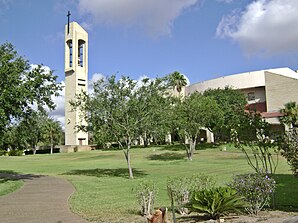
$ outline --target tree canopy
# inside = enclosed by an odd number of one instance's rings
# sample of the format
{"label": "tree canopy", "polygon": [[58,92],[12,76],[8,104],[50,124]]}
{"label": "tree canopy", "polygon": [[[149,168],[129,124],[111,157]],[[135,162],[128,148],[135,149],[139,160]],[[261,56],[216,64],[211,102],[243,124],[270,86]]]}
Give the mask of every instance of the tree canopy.
{"label": "tree canopy", "polygon": [[174,90],[175,88],[179,94],[183,90],[181,89],[187,85],[187,80],[184,75],[178,72],[179,71],[174,71],[174,72],[168,75],[169,81],[170,86],[172,86]]}
{"label": "tree canopy", "polygon": [[55,105],[52,99],[52,95],[58,95],[58,92],[62,87],[56,83],[57,76],[54,76],[52,71],[48,71],[41,65],[32,67],[27,60],[17,54],[17,52],[12,44],[8,43],[0,44],[0,105],[0,144],[3,144],[3,140],[4,133],[8,126],[13,121],[20,120],[31,114],[33,110],[38,109],[36,110],[44,111],[46,106],[50,109],[54,109]]}
{"label": "tree canopy", "polygon": [[196,92],[186,97],[182,100],[176,104],[176,113],[175,118],[179,132],[180,136],[188,141],[189,146],[186,150],[188,159],[192,161],[192,158],[200,131],[204,128],[212,127],[216,123],[221,123],[222,115],[222,111],[216,101],[211,97],[203,95],[197,92]]}
{"label": "tree canopy", "polygon": [[279,111],[285,116],[280,117],[280,121],[284,124],[285,124],[292,128],[293,127],[297,127],[298,125],[298,106],[296,102],[289,102],[284,105],[284,107]]}
{"label": "tree canopy", "polygon": [[209,89],[202,93],[206,96],[212,97],[217,103],[221,109],[223,114],[222,122],[214,122],[210,126],[210,130],[214,133],[217,140],[228,141],[232,138],[233,134],[233,130],[234,130],[239,126],[242,121],[245,114],[245,106],[247,103],[245,96],[242,92],[239,91],[227,86],[223,89],[217,88],[219,89]]}
{"label": "tree canopy", "polygon": [[84,115],[84,119],[89,123],[89,127],[83,126],[79,126],[80,129],[84,129],[92,132],[94,140],[97,144],[104,144],[113,142],[117,142],[123,150],[128,167],[130,179],[133,175],[130,159],[130,147],[136,142],[140,140],[140,137],[146,134],[151,136],[158,135],[156,131],[160,130],[159,122],[162,118],[162,105],[166,109],[164,100],[167,88],[165,83],[160,79],[156,79],[152,81],[146,79],[142,80],[141,86],[138,86],[136,81],[124,76],[117,81],[114,75],[104,80],[103,78],[94,84],[94,92],[89,95],[82,93],[71,103],[75,109],[80,108]]}

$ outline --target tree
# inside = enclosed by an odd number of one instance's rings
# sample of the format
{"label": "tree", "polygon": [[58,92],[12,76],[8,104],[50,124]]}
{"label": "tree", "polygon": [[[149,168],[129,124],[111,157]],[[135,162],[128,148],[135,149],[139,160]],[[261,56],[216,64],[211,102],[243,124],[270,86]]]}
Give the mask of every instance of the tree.
{"label": "tree", "polygon": [[46,106],[50,109],[54,109],[55,105],[51,97],[53,95],[58,95],[58,92],[62,87],[56,83],[57,76],[54,76],[52,71],[47,71],[43,66],[39,65],[33,68],[29,66],[29,62],[22,57],[18,55],[11,43],[5,43],[0,46],[0,93],[0,143],[2,146],[5,139],[3,139],[4,133],[11,122],[15,120],[20,120],[29,115],[34,110],[34,106],[36,106],[38,110],[44,110]]}
{"label": "tree", "polygon": [[296,102],[289,102],[285,104],[283,109],[280,110],[280,112],[285,116],[280,117],[280,121],[284,124],[289,126],[291,128],[298,126],[298,106]]}
{"label": "tree", "polygon": [[[117,142],[122,149],[128,166],[129,177],[133,179],[133,173],[131,165],[130,149],[133,143],[138,140],[141,134],[145,132],[151,132],[151,126],[147,122],[155,122],[152,119],[155,115],[150,105],[155,104],[149,93],[151,91],[146,88],[156,91],[153,95],[162,97],[163,94],[157,90],[157,86],[154,84],[145,84],[141,87],[137,86],[137,82],[127,77],[123,77],[118,81],[114,75],[104,80],[102,79],[94,84],[94,94],[88,95],[84,92],[76,96],[76,100],[72,101],[71,104],[75,109],[81,109],[84,120],[87,120],[90,126],[78,126],[80,130],[91,131],[94,137],[94,141],[98,144]],[[156,82],[159,86],[163,83],[157,79]]]}
{"label": "tree", "polygon": [[177,120],[177,124],[181,137],[185,139],[189,142],[189,147],[187,147],[185,142],[187,156],[188,160],[192,160],[193,154],[194,153],[197,141],[197,138],[202,128],[212,126],[216,122],[220,122],[222,115],[222,111],[219,106],[213,98],[205,96],[197,92],[195,92],[189,96],[184,98],[185,99],[177,103],[175,108],[176,110],[176,116],[175,120]]}
{"label": "tree", "polygon": [[21,133],[21,136],[19,130],[17,123],[13,123],[6,127],[6,131],[4,132],[4,136],[5,140],[2,144],[3,148],[10,150],[22,150],[26,149],[27,144],[26,140]]}
{"label": "tree", "polygon": [[171,118],[169,115],[171,109],[171,98],[168,92],[168,86],[165,78],[159,78],[152,80],[146,78],[141,81],[141,85],[136,91],[137,96],[138,100],[139,114],[143,116],[144,118],[140,123],[139,127],[140,131],[139,135],[143,138],[145,148],[147,145],[149,140],[152,140],[156,143],[160,142],[164,142],[166,136],[170,131],[170,124]]}
{"label": "tree", "polygon": [[232,139],[234,131],[241,122],[241,120],[245,114],[245,106],[247,103],[246,99],[243,93],[237,90],[231,88],[227,86],[223,89],[217,88],[219,89],[210,89],[206,90],[203,94],[211,97],[215,100],[221,109],[223,114],[223,118],[221,122],[214,122],[212,126],[210,126],[210,130],[214,133],[217,140],[224,141],[229,141]]}
{"label": "tree", "polygon": [[179,95],[182,90],[182,88],[186,86],[187,84],[187,80],[184,75],[178,72],[179,71],[174,71],[174,72],[168,75],[169,81],[170,86],[171,86],[178,91]]}
{"label": "tree", "polygon": [[17,128],[19,133],[20,138],[22,138],[26,143],[25,147],[27,150],[29,146],[33,150],[33,154],[36,154],[38,144],[43,141],[43,126],[47,119],[46,113],[33,111],[25,117],[19,124]]}
{"label": "tree", "polygon": [[47,119],[43,125],[43,141],[50,144],[50,154],[52,154],[54,149],[55,145],[59,144],[60,141],[62,136],[62,128],[59,122],[54,120],[51,118],[47,118]]}
{"label": "tree", "polygon": [[[279,160],[278,153],[274,154],[276,147],[276,136],[270,129],[270,124],[263,119],[260,114],[252,111],[250,112],[246,112],[242,117],[240,123],[234,130],[234,134],[232,139],[234,139],[237,147],[239,147],[243,152],[250,167],[258,174],[274,174],[278,165]],[[250,150],[250,152],[247,151]]]}

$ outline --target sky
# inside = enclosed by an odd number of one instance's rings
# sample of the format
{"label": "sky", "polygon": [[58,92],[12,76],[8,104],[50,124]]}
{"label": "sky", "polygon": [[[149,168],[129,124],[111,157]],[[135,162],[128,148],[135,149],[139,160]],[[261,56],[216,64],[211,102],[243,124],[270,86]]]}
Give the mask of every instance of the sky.
{"label": "sky", "polygon": [[[115,74],[119,77],[125,75],[135,79],[145,76],[152,78],[164,76],[174,71],[178,71],[186,76],[191,84],[218,77],[245,72],[283,67],[289,67],[294,70],[298,69],[298,0],[292,0],[41,0],[0,0],[0,43],[9,42],[13,44],[20,55],[24,56],[32,64],[42,64],[52,69],[60,82],[64,82],[64,27],[67,22],[67,10],[71,11],[71,20],[79,23],[89,33],[89,79],[95,80],[101,77]],[[55,98],[59,108],[52,114],[63,123],[64,97]]]}

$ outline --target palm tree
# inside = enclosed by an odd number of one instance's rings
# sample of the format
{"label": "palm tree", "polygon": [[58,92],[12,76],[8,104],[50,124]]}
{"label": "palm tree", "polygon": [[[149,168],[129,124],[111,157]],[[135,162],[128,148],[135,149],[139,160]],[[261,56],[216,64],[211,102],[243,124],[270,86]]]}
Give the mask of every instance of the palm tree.
{"label": "palm tree", "polygon": [[280,119],[282,123],[289,125],[291,127],[293,127],[298,126],[298,106],[296,102],[289,102],[284,105],[286,107],[282,109],[279,111],[285,115],[280,118]]}
{"label": "palm tree", "polygon": [[170,85],[174,88],[172,89],[176,89],[180,95],[180,91],[181,92],[183,87],[187,85],[187,80],[184,75],[178,72],[179,71],[175,71],[169,75],[169,77]]}
{"label": "palm tree", "polygon": [[50,118],[49,117],[46,121],[46,122],[44,125],[44,138],[47,143],[50,143],[50,148],[51,146],[50,153],[52,155],[54,146],[58,144],[61,138],[62,133],[62,129],[60,124],[59,122],[54,120]]}

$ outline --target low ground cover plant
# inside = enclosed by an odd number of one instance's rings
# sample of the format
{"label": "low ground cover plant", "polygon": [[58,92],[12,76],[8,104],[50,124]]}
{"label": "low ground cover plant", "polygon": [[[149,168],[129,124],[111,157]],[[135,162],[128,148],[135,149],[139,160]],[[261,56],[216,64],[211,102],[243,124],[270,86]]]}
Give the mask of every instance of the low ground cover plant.
{"label": "low ground cover plant", "polygon": [[245,207],[246,203],[243,197],[239,196],[239,194],[233,189],[229,187],[217,187],[215,188],[207,189],[199,191],[195,191],[188,205],[187,206],[193,211],[206,214],[212,219],[218,219],[223,216],[227,215],[230,213],[237,213],[241,211]]}
{"label": "low ground cover plant", "polygon": [[239,175],[234,176],[233,181],[230,185],[230,187],[236,190],[239,195],[244,197],[246,202],[248,202],[248,206],[245,208],[248,213],[258,215],[261,210],[265,207],[270,205],[270,201],[275,189],[276,184],[275,180],[267,175],[263,174],[245,174]]}

